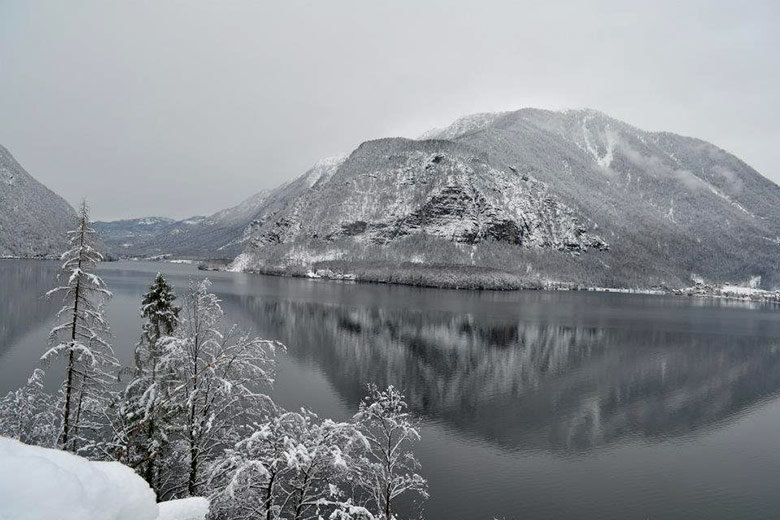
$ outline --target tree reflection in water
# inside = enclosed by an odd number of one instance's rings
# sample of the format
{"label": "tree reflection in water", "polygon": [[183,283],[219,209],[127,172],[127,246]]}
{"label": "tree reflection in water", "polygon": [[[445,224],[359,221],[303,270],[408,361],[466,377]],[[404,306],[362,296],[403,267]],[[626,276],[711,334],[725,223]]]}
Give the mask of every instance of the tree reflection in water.
{"label": "tree reflection in water", "polygon": [[348,404],[357,405],[366,382],[403,387],[414,410],[428,418],[441,420],[467,435],[475,435],[507,449],[588,450],[634,437],[654,441],[684,435],[735,416],[780,389],[780,350],[775,339],[743,335],[705,334],[680,331],[562,325],[545,321],[530,322],[447,312],[425,312],[400,308],[358,307],[295,301],[263,300],[250,296],[230,296],[227,303],[244,309],[261,333],[280,339],[288,345],[289,354],[300,361],[318,365]]}

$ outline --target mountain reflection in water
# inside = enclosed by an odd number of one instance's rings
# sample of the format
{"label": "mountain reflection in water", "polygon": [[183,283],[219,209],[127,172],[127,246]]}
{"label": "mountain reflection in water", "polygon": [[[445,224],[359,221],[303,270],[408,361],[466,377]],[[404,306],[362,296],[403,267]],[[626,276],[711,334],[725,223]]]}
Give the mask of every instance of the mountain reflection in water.
{"label": "mountain reflection in water", "polygon": [[49,261],[24,261],[0,259],[0,354],[29,332],[52,318],[60,306],[60,302],[55,299],[45,297],[45,292],[54,287],[56,280],[58,263]]}
{"label": "mountain reflection in water", "polygon": [[684,435],[734,416],[780,389],[780,350],[776,339],[736,335],[688,333],[663,330],[577,326],[512,320],[467,314],[372,307],[350,308],[338,305],[295,301],[266,300],[246,295],[227,298],[226,304],[242,308],[263,334],[283,340],[294,358],[318,365],[344,400],[354,405],[362,397],[365,382],[404,387],[413,410],[429,418],[439,419],[468,435],[474,435],[508,449],[585,450],[632,438],[654,441]]}

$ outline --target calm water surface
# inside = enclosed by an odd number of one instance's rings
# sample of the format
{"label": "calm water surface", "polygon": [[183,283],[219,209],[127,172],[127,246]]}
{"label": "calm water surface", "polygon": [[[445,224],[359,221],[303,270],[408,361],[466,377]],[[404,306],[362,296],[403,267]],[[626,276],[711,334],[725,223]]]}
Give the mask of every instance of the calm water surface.
{"label": "calm water surface", "polygon": [[[347,419],[354,411],[367,382],[403,387],[414,411],[423,419],[423,439],[417,450],[432,496],[425,506],[425,517],[433,520],[512,519],[775,519],[780,512],[780,308],[732,302],[635,295],[531,292],[465,292],[289,279],[229,273],[207,273],[229,318],[288,345],[288,352],[280,357],[274,398],[285,407],[307,406],[324,416]],[[0,261],[0,393],[23,384],[43,350],[57,305],[40,298],[54,284],[55,264],[35,261]],[[159,269],[182,291],[190,279],[205,276],[190,265],[115,263],[102,265],[100,272],[115,295],[108,310],[116,351],[128,363],[139,332],[138,308],[141,295]]]}

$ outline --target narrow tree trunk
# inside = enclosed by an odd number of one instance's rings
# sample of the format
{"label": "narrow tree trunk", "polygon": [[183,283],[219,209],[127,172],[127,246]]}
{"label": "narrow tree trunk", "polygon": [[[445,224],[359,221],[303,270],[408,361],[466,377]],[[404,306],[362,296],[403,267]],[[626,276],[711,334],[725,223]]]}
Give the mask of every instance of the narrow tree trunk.
{"label": "narrow tree trunk", "polygon": [[[67,375],[67,379],[65,391],[65,401],[63,423],[62,445],[63,449],[67,450],[71,425],[70,422],[70,412],[73,389],[74,356],[73,347],[76,341],[77,333],[78,309],[81,285],[81,275],[76,279],[76,285],[74,295],[74,304],[71,328],[71,349],[69,353]],[[86,221],[83,217],[81,221],[80,246],[78,265],[79,270],[81,269],[86,226]]]}
{"label": "narrow tree trunk", "polygon": [[391,504],[390,487],[389,484],[386,488],[385,499],[385,520],[390,520]]}
{"label": "narrow tree trunk", "polygon": [[76,412],[75,419],[73,422],[73,431],[74,433],[72,437],[72,449],[74,453],[77,451],[77,444],[79,429],[81,424],[80,419],[82,408],[84,393],[84,387],[86,383],[86,375],[84,375],[81,383],[80,390],[78,396],[78,403],[76,408]]}
{"label": "narrow tree trunk", "polygon": [[[153,443],[153,439],[155,432],[155,415],[157,411],[155,406],[156,398],[149,411],[150,417],[147,430],[147,446],[146,455],[148,459],[144,478],[153,490],[157,491],[154,480],[155,468],[155,461],[156,455],[149,449]],[[150,340],[150,351],[152,358],[152,384],[157,384],[156,373],[157,357],[158,355],[156,347],[159,336],[159,327],[156,327],[156,334],[154,338]]]}
{"label": "narrow tree trunk", "polygon": [[275,471],[271,476],[267,488],[267,496],[265,504],[266,508],[266,520],[272,520],[273,493],[273,488],[276,475]]}
{"label": "narrow tree trunk", "polygon": [[[191,407],[187,434],[190,448],[190,466],[188,486],[188,492],[190,496],[195,496],[197,478],[198,462],[198,454],[197,443],[199,439],[196,436],[194,431],[196,412],[196,402],[191,400]],[[193,357],[193,392],[196,396],[199,388],[199,383],[198,379],[199,373],[198,369],[199,353],[199,324],[198,326],[199,311],[196,298],[193,312],[194,332],[195,330]]]}
{"label": "narrow tree trunk", "polygon": [[390,482],[392,478],[392,469],[391,465],[392,461],[392,431],[387,432],[386,470],[386,477],[387,479],[385,493],[385,519],[390,520],[391,504],[391,487]]}
{"label": "narrow tree trunk", "polygon": [[293,520],[300,520],[303,512],[304,503],[304,499],[309,486],[310,481],[310,477],[309,472],[304,472],[304,480],[299,491],[298,500],[295,509]]}
{"label": "narrow tree trunk", "polygon": [[68,449],[70,422],[69,422],[72,387],[72,383],[74,367],[74,354],[71,349],[68,360],[67,378],[65,392],[65,402],[63,416],[62,448],[62,449],[66,450]]}
{"label": "narrow tree trunk", "polygon": [[189,496],[196,496],[197,477],[198,465],[198,452],[196,444],[196,440],[192,431],[190,428],[189,436],[190,452],[190,463],[188,485],[188,492]]}
{"label": "narrow tree trunk", "polygon": [[[146,466],[144,478],[151,488],[156,491],[156,489],[153,481],[154,479],[154,453],[147,453],[147,457],[149,457],[149,459]],[[147,435],[148,437],[147,441],[151,444],[154,433],[154,420],[150,419],[148,427]]]}

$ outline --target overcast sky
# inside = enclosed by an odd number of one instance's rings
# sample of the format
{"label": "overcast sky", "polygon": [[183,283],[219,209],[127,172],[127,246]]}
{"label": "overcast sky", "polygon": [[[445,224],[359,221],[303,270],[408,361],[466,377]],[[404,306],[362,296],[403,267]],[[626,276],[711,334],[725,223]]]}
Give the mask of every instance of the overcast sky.
{"label": "overcast sky", "polygon": [[468,113],[522,108],[595,108],[647,130],[667,130],[706,139],[738,155],[770,179],[780,183],[780,1],[663,1],[501,2],[321,0],[303,1],[62,1],[0,0],[0,139],[28,172],[74,204],[86,195],[98,220],[153,215],[177,217],[211,213],[301,174],[319,158],[348,152],[365,139],[387,136],[414,136]]}

